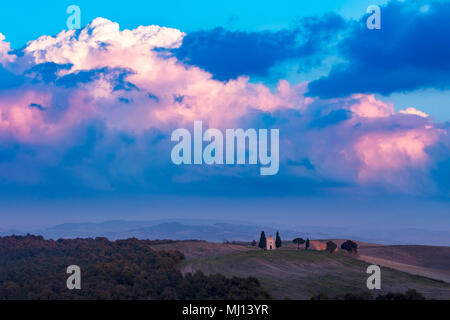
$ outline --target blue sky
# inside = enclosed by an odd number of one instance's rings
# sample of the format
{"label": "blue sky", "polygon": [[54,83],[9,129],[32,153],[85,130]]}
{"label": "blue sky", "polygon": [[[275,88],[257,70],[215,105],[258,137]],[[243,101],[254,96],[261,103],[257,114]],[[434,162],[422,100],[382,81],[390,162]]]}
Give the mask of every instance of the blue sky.
{"label": "blue sky", "polygon": [[26,42],[44,34],[56,34],[66,27],[66,8],[70,5],[78,5],[82,10],[82,25],[85,25],[97,17],[102,17],[119,22],[122,28],[134,28],[140,25],[154,24],[177,28],[187,32],[204,29],[209,29],[220,26],[243,30],[255,30],[278,29],[291,26],[297,18],[314,15],[320,15],[326,12],[336,12],[347,18],[359,18],[370,4],[383,4],[387,1],[364,0],[358,1],[336,0],[298,1],[293,0],[269,1],[257,1],[253,0],[245,1],[234,0],[223,2],[215,2],[203,0],[189,1],[162,1],[154,2],[131,0],[126,2],[118,1],[50,1],[46,0],[38,2],[33,1],[9,2],[2,4],[2,9],[0,13],[0,28],[15,48],[23,46]]}
{"label": "blue sky", "polygon": [[[255,219],[261,215],[270,224],[271,211],[281,206],[283,223],[338,225],[345,223],[382,226],[388,221],[395,226],[422,227],[444,230],[450,228],[450,142],[449,138],[450,102],[450,1],[236,1],[223,2],[199,1],[167,1],[161,2],[53,1],[4,3],[0,12],[0,31],[6,38],[0,45],[0,216],[3,226],[54,224],[69,221],[99,221],[111,218],[147,219],[180,216]],[[192,119],[202,120],[212,126],[267,127],[280,128],[280,173],[273,177],[260,178],[251,167],[177,167],[170,162],[170,133],[175,127],[192,125]],[[381,6],[382,30],[368,30],[365,26],[366,8],[374,3]],[[82,30],[75,33],[66,30],[67,7],[73,4],[80,6]],[[156,25],[169,28],[152,30],[138,26]],[[58,37],[35,40],[46,35]]]}

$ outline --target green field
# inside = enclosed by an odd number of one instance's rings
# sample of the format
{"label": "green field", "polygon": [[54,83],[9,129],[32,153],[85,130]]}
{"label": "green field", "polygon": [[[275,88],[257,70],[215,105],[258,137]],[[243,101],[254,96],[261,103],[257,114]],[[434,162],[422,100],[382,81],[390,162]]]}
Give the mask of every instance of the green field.
{"label": "green field", "polygon": [[[184,273],[200,270],[206,274],[220,273],[230,277],[235,276],[245,277],[253,276],[259,279],[263,286],[274,298],[281,299],[287,298],[292,299],[308,299],[322,292],[332,297],[348,293],[361,293],[369,291],[366,287],[367,274],[366,269],[369,264],[354,258],[342,252],[332,254],[327,252],[287,250],[265,251],[256,249],[245,251],[238,250],[216,255],[210,255],[198,257],[190,257],[181,263],[180,268]],[[409,289],[415,289],[427,298],[450,299],[450,284],[443,282],[409,274],[404,272],[382,267],[382,290],[371,291],[374,296],[381,293],[394,292],[403,292]]]}

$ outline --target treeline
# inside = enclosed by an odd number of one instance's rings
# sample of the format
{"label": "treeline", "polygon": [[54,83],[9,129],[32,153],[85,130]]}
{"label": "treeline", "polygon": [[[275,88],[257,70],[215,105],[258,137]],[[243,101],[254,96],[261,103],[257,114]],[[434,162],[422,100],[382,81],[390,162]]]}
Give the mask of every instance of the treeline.
{"label": "treeline", "polygon": [[425,297],[414,289],[409,289],[404,293],[397,293],[389,292],[385,294],[380,294],[375,297],[369,292],[359,293],[348,293],[331,298],[327,295],[323,293],[311,297],[311,300],[388,300],[392,301],[392,300],[396,301],[409,300],[425,300]]}
{"label": "treeline", "polygon": [[[205,275],[201,273],[182,275],[177,266],[185,257],[178,251],[155,251],[150,246],[164,241],[139,240],[134,238],[125,240],[110,241],[105,238],[45,240],[42,236],[26,236],[0,237],[0,299],[270,299],[269,295],[261,286],[257,278],[226,278],[222,275]],[[81,290],[69,290],[65,284],[70,275],[65,272],[69,265],[78,265],[81,270]]]}

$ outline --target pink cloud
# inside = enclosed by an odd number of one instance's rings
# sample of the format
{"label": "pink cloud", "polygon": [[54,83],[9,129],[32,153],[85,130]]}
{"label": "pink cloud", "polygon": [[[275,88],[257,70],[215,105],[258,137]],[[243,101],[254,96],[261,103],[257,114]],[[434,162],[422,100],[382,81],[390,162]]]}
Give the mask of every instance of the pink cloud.
{"label": "pink cloud", "polygon": [[433,145],[439,140],[441,132],[434,128],[423,128],[409,129],[369,133],[360,137],[355,144],[355,148],[358,156],[361,162],[357,179],[361,182],[378,182],[383,181],[390,185],[400,187],[410,187],[414,188],[414,181],[410,180],[409,171],[413,168],[419,171],[426,171],[430,163],[430,158],[426,152],[426,148]]}
{"label": "pink cloud", "polygon": [[384,117],[388,117],[394,114],[394,108],[393,104],[387,103],[377,100],[373,94],[366,95],[362,94],[358,94],[351,97],[359,101],[350,106],[350,110],[360,117],[373,118]]}
{"label": "pink cloud", "polygon": [[47,139],[51,139],[55,132],[57,126],[45,121],[43,113],[37,108],[34,108],[30,105],[35,104],[43,106],[51,105],[51,94],[44,92],[29,90],[19,90],[17,91],[9,92],[9,94],[0,96],[0,136],[9,136],[20,142],[41,141]]}

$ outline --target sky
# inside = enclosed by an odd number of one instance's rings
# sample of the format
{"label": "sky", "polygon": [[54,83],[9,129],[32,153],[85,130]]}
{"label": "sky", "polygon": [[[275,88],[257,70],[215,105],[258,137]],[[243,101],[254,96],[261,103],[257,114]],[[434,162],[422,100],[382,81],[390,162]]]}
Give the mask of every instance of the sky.
{"label": "sky", "polygon": [[[450,229],[450,59],[450,1],[236,1],[223,2],[199,1],[142,2],[80,1],[9,2],[1,5],[0,18],[0,229],[108,219],[214,218],[300,225],[400,227],[446,230]],[[250,165],[175,165],[171,160],[171,132],[177,128],[191,129],[197,119],[210,128],[256,128],[279,129],[280,169],[275,176],[260,176],[258,167]],[[74,4],[81,8],[81,30],[68,30],[66,8]],[[367,29],[368,5],[379,5],[381,9],[381,29]]]}

